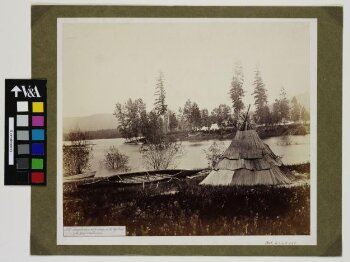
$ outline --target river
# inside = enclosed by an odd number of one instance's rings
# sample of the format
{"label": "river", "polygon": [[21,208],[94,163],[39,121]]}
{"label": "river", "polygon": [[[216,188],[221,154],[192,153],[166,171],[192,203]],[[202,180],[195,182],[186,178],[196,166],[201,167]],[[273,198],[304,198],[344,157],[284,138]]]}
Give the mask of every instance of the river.
{"label": "river", "polygon": [[[141,155],[139,151],[140,145],[135,145],[125,144],[122,138],[115,139],[104,139],[92,140],[93,148],[93,153],[90,164],[92,170],[97,170],[96,176],[108,176],[116,173],[108,170],[103,167],[103,160],[105,152],[110,146],[115,146],[122,153],[129,157],[129,163],[130,171],[141,171],[146,170],[143,163]],[[304,136],[273,137],[262,140],[272,149],[275,154],[280,156],[284,164],[296,164],[310,161],[310,138],[309,134]],[[221,143],[224,148],[228,147],[231,141],[232,140],[206,140],[204,141],[197,141],[193,142],[187,141],[182,142],[183,153],[180,157],[176,159],[174,168],[184,169],[205,168],[209,165],[205,156],[205,152],[214,141]]]}

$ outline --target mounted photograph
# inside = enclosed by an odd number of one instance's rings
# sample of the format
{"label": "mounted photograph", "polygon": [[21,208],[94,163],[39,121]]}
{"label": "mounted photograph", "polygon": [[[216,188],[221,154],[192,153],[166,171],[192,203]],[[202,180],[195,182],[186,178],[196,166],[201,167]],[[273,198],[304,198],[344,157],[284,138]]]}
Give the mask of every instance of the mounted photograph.
{"label": "mounted photograph", "polygon": [[205,245],[316,245],[316,210],[317,174],[316,170],[317,136],[316,110],[317,106],[317,19],[161,18],[61,18],[57,25],[57,158],[57,236],[58,244],[153,245],[174,245],[178,244]]}

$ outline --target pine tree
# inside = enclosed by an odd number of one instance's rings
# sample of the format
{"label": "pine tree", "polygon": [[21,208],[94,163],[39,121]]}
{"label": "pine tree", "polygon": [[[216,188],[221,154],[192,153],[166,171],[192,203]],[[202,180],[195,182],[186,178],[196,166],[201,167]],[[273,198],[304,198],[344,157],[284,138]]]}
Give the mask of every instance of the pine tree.
{"label": "pine tree", "polygon": [[157,79],[155,96],[156,96],[155,102],[154,104],[155,108],[155,112],[160,116],[161,116],[163,123],[163,132],[166,133],[167,133],[168,127],[168,120],[166,114],[167,110],[167,106],[165,103],[165,99],[166,95],[164,81],[164,77],[162,72],[160,72],[159,75],[158,79]]}
{"label": "pine tree", "polygon": [[164,81],[164,77],[162,72],[160,72],[159,77],[157,80],[156,86],[156,90],[155,95],[156,97],[154,105],[155,107],[156,112],[160,115],[164,116],[167,110],[167,106],[165,103],[165,99],[166,95]]}
{"label": "pine tree", "polygon": [[241,64],[237,63],[234,70],[234,74],[231,83],[231,87],[229,92],[231,100],[232,100],[232,107],[234,111],[234,115],[235,121],[238,121],[239,116],[240,112],[244,109],[244,104],[242,100],[244,96],[243,84],[244,82],[244,76]]}
{"label": "pine tree", "polygon": [[266,116],[267,108],[266,110],[267,104],[267,91],[264,84],[262,79],[260,70],[258,68],[255,72],[254,82],[253,83],[254,87],[254,91],[252,94],[254,98],[255,102],[254,102],[256,109],[254,115],[255,121],[258,123],[266,123],[267,119],[266,120],[267,114]]}

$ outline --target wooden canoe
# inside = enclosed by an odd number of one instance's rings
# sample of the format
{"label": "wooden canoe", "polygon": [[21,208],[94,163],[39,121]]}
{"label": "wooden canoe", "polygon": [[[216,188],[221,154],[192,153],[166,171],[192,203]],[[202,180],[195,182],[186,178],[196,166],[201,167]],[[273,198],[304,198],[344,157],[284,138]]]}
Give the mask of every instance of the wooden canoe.
{"label": "wooden canoe", "polygon": [[135,186],[162,182],[166,182],[175,179],[179,179],[187,177],[195,174],[203,170],[201,169],[197,170],[185,170],[174,169],[170,170],[163,170],[138,172],[119,174],[114,175],[109,177],[103,178],[96,180],[90,181],[86,183],[78,185],[78,187],[85,188],[89,188],[106,187],[111,186],[118,187]]}
{"label": "wooden canoe", "polygon": [[64,181],[83,180],[81,179],[91,178],[95,176],[96,172],[97,171],[92,171],[90,172],[84,173],[70,176],[64,177]]}

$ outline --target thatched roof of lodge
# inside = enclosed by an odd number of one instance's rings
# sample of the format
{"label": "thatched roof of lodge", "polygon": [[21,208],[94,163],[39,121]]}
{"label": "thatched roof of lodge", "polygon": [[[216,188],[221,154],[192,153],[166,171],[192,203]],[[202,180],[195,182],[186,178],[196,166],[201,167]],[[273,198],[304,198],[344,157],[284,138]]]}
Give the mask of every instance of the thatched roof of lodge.
{"label": "thatched roof of lodge", "polygon": [[274,154],[268,145],[263,142],[258,135],[255,130],[246,130],[244,131],[238,131],[230,145],[224,153],[220,160],[211,172],[200,184],[205,185],[270,185],[289,184],[291,181],[286,173],[282,171],[280,167],[283,165],[279,157]]}

